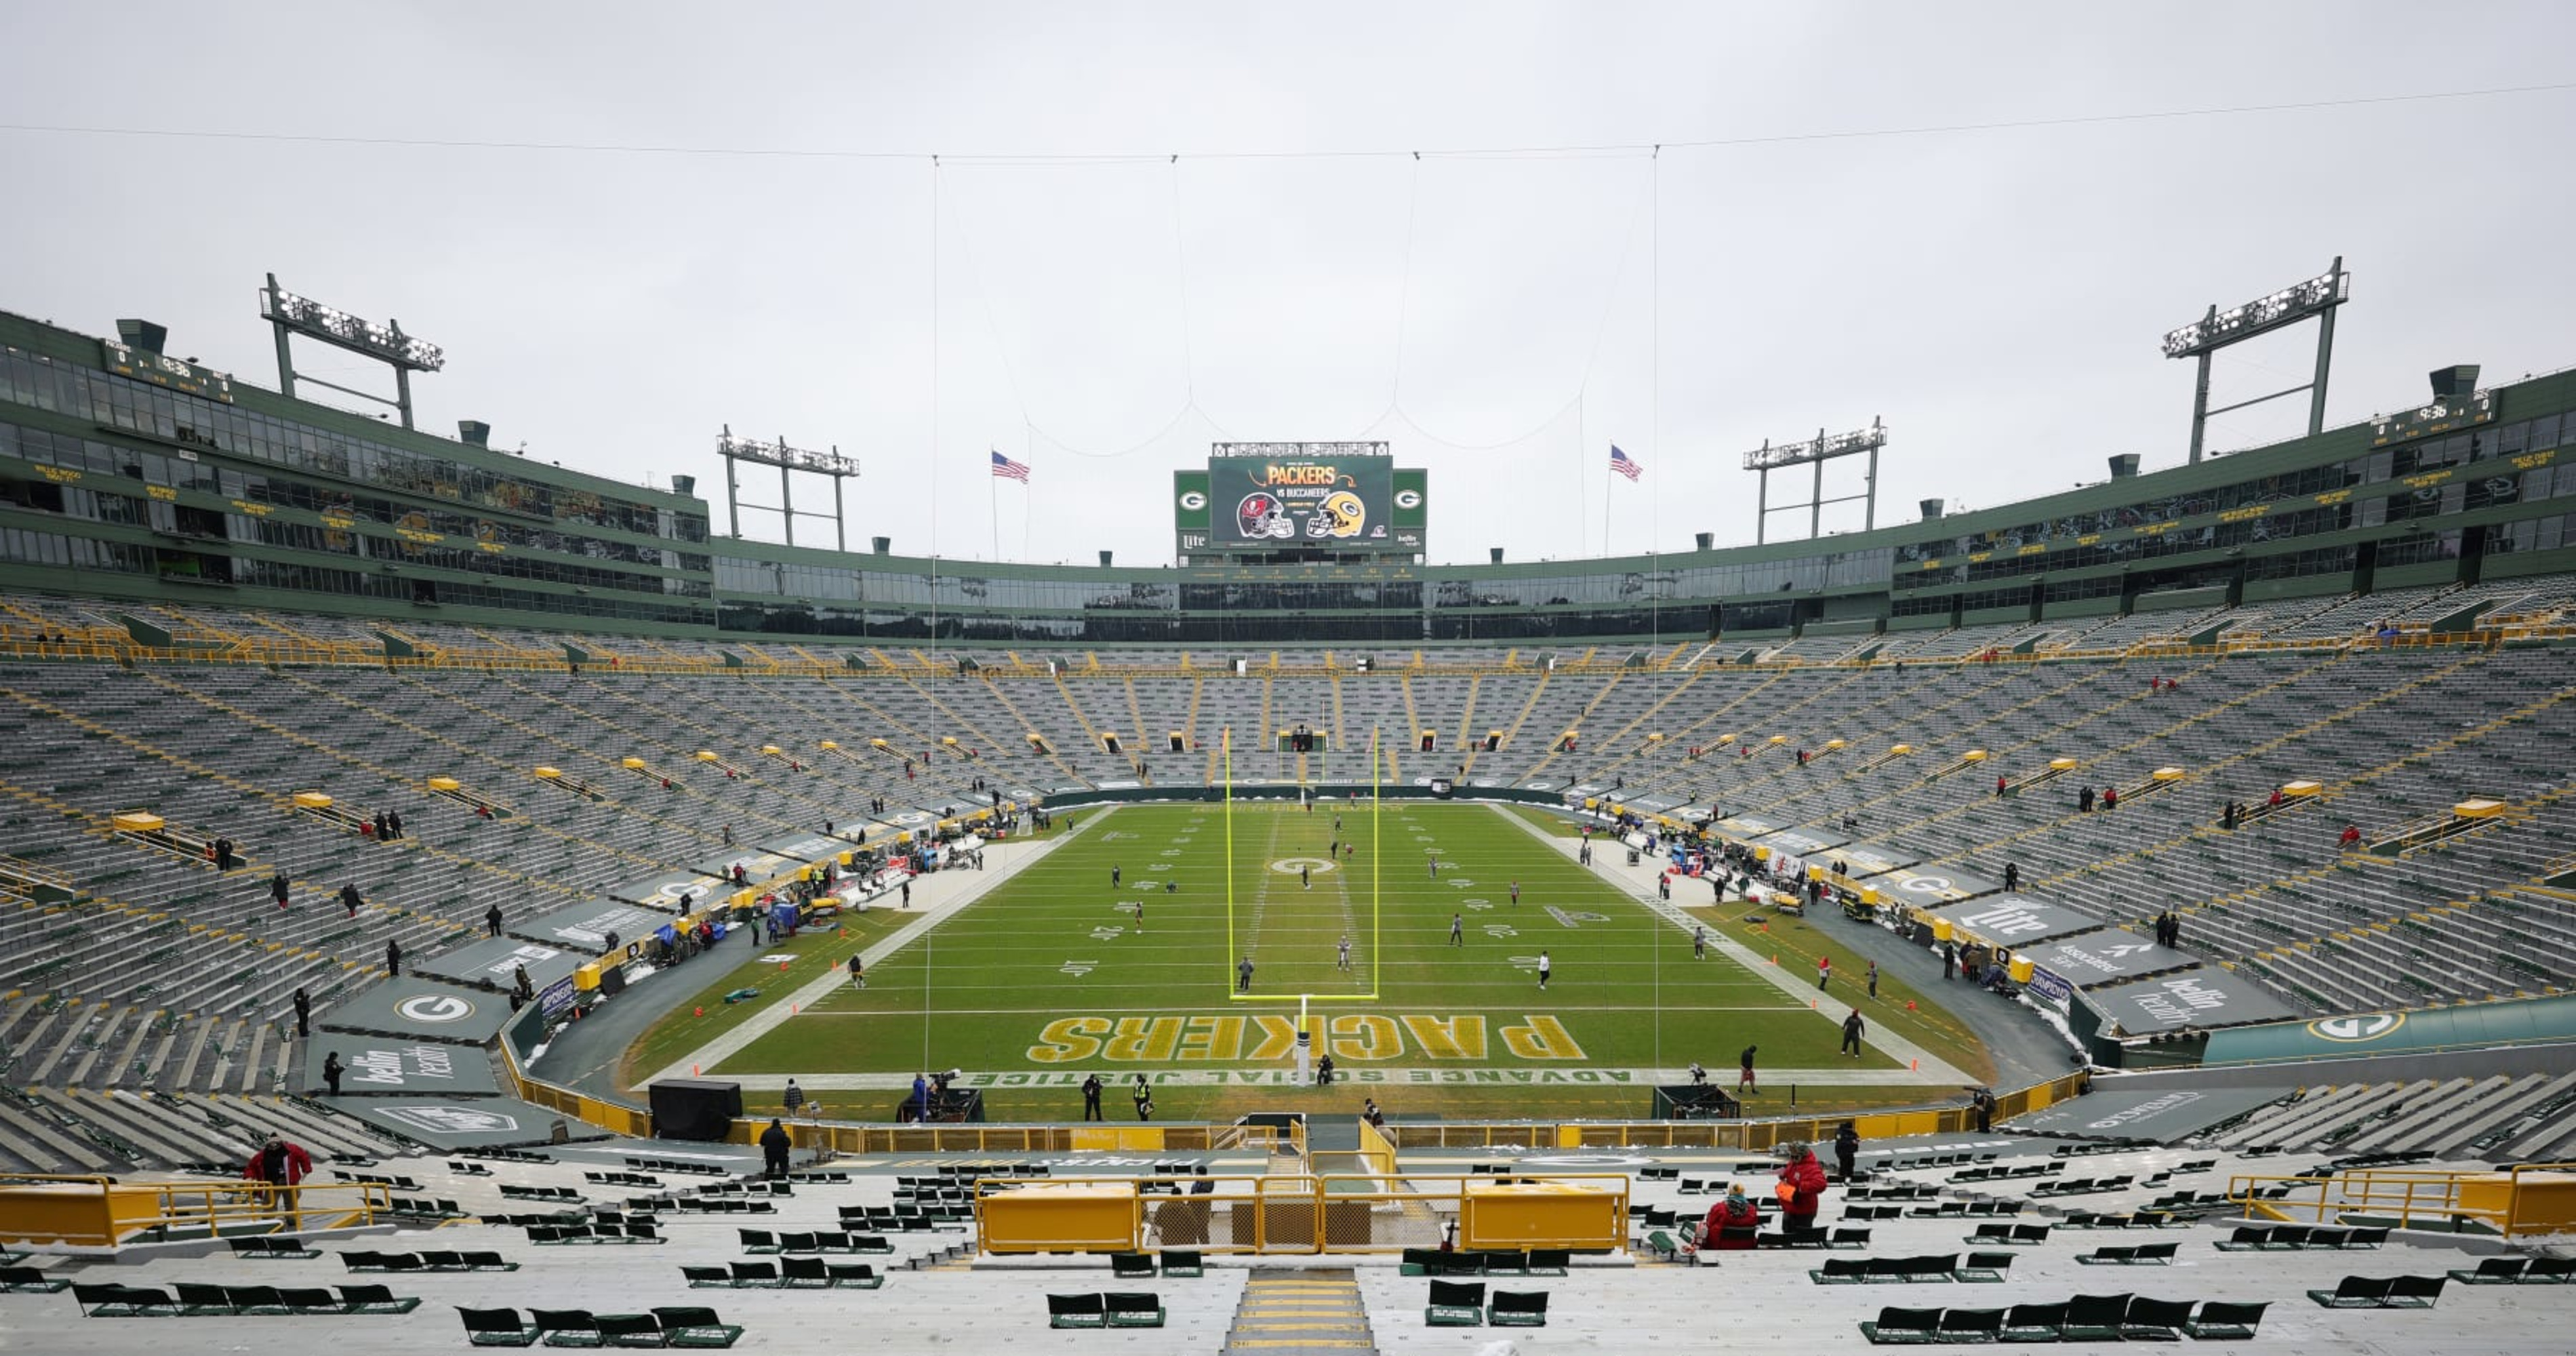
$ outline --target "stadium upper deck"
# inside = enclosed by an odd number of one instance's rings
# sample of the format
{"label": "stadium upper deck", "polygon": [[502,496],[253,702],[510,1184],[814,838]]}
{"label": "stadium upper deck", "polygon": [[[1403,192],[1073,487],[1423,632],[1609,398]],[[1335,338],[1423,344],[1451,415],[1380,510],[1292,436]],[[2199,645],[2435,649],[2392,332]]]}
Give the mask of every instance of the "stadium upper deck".
{"label": "stadium upper deck", "polygon": [[1672,641],[1695,636],[1773,639],[2070,619],[2511,578],[2576,570],[2576,476],[2556,464],[2576,398],[2576,375],[2558,373],[2294,441],[1978,512],[1809,542],[1585,561],[1516,564],[1079,567],[962,562],[791,547],[713,537],[704,500],[574,472],[271,393],[50,324],[0,313],[0,586],[101,596],[483,625],[559,626],[670,638],[787,635],[834,641],[1178,646]]}

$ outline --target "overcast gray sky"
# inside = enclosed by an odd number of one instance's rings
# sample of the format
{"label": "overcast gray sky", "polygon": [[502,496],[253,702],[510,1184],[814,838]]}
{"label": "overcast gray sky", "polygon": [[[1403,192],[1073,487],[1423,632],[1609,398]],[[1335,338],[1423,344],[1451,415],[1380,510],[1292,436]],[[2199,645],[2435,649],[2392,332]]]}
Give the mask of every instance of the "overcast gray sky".
{"label": "overcast gray sky", "polygon": [[[2430,367],[2481,361],[2492,380],[2576,363],[2576,180],[2563,155],[2576,115],[2576,9],[2563,4],[1799,4],[807,5],[35,5],[0,7],[0,306],[98,334],[137,313],[170,326],[173,349],[267,386],[275,370],[253,295],[261,277],[445,345],[449,370],[416,383],[424,428],[488,419],[496,446],[629,480],[693,473],[723,522],[718,426],[858,456],[852,532],[956,557],[1169,559],[1169,476],[1217,440],[1382,438],[1432,475],[1432,560],[1574,556],[1754,539],[1752,446],[1887,420],[1879,522],[1909,521],[1923,496],[1982,507],[2101,478],[2107,453],[2182,460],[2193,373],[2158,352],[2163,331],[2348,260],[2330,421],[2420,402]],[[2304,380],[2306,328],[2221,359],[2214,404]],[[2248,446],[2298,431],[2302,398],[2218,420],[2213,446]],[[1031,464],[1033,484],[992,487],[988,447]],[[1640,484],[1606,482],[1612,441],[1646,464]],[[2112,121],[2114,115],[2324,103],[2337,106]],[[317,347],[312,369],[360,385],[364,368]],[[2533,92],[2361,104],[2349,100],[2551,85]],[[133,136],[29,130],[32,125],[243,135]],[[746,514],[745,535],[778,539],[776,517]],[[1853,504],[1826,510],[1827,531],[1860,526]]]}

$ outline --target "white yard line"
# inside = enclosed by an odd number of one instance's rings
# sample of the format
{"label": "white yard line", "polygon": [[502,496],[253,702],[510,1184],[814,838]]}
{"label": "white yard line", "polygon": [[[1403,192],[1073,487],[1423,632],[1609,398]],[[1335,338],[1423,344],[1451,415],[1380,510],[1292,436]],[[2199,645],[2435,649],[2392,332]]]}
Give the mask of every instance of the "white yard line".
{"label": "white yard line", "polygon": [[[871,970],[946,919],[1033,864],[1078,833],[1088,833],[1115,815],[1110,811],[1084,814],[1078,827],[1042,840],[1006,840],[988,843],[984,849],[990,867],[981,871],[950,869],[914,878],[915,920],[860,953]],[[801,1007],[815,1003],[850,984],[844,956],[839,956],[831,968],[732,1029],[684,1055],[646,1081],[693,1077],[697,1069],[712,1068],[790,1019]],[[765,1086],[761,1079],[739,1078],[747,1086]],[[782,1075],[765,1085],[782,1087],[787,1080]],[[825,1081],[814,1086],[859,1086]],[[908,1089],[910,1077],[901,1080]]]}
{"label": "white yard line", "polygon": [[[1785,1083],[1802,1074],[1814,1082],[1859,1084],[1912,1084],[1958,1088],[1976,1086],[1978,1081],[1911,1041],[1889,1033],[1873,1022],[1865,1039],[1868,1045],[1913,1067],[1896,1070],[1761,1070],[1764,1078]],[[1633,868],[1625,864],[1625,846],[1603,834],[1591,870],[1687,935],[1696,921],[1658,897],[1655,882],[1661,871],[1658,859],[1646,859]],[[1724,934],[1722,928],[1710,927],[1707,938],[1711,945],[1794,999],[1817,1000],[1816,990],[1801,975],[1779,966]],[[1504,806],[1488,803],[1490,809],[1570,859],[1576,859],[1582,839],[1557,837]],[[1813,1009],[1819,1019],[1838,1029],[1841,1019],[1817,1001]],[[1850,1009],[1856,1005],[1838,998],[1829,1006]],[[1712,1070],[1712,1079],[1718,1079],[1727,1070]]]}

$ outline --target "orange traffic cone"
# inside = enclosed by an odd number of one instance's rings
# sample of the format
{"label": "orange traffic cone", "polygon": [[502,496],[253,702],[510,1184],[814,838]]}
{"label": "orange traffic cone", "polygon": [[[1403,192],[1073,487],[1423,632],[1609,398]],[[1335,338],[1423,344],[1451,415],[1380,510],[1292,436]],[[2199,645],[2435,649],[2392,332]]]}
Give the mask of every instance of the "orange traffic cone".
{"label": "orange traffic cone", "polygon": [[1779,959],[1776,953],[1770,959],[1769,964],[1776,967],[1779,963]]}
{"label": "orange traffic cone", "polygon": [[693,1016],[702,1017],[705,1015],[705,1010],[702,1006],[693,1007]]}
{"label": "orange traffic cone", "polygon": [[1917,1003],[1913,1000],[1906,1001],[1906,1010],[1911,1011],[1917,1010]]}
{"label": "orange traffic cone", "polygon": [[1919,1059],[1909,1060],[1909,1070],[1919,1072]]}

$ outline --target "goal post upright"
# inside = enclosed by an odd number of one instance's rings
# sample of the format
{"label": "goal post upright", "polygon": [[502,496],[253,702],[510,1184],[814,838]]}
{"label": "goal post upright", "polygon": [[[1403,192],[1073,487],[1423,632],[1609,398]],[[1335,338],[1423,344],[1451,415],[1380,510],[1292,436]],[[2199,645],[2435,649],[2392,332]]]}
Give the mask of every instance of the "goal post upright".
{"label": "goal post upright", "polygon": [[1221,960],[1230,965],[1236,949],[1235,900],[1235,856],[1231,764],[1231,728],[1229,724],[1221,728],[1221,816],[1224,826],[1224,873],[1226,897],[1226,947]]}
{"label": "goal post upright", "polygon": [[1383,807],[1383,771],[1385,755],[1382,738],[1382,727],[1373,727],[1370,746],[1371,787],[1372,795],[1371,900],[1370,963],[1371,975],[1370,992],[1373,997],[1382,986],[1383,929],[1382,864],[1384,854]]}

